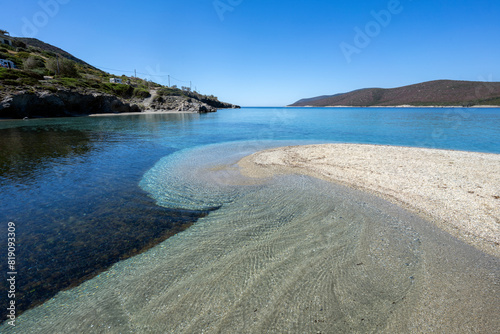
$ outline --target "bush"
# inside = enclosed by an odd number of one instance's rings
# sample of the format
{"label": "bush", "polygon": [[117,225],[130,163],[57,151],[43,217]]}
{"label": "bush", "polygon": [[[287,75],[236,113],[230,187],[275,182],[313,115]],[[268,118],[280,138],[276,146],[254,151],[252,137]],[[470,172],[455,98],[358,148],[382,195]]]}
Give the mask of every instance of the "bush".
{"label": "bush", "polygon": [[28,77],[24,77],[26,78],[19,78],[18,81],[22,84],[26,86],[35,86],[39,84],[39,81],[34,78]]}
{"label": "bush", "polygon": [[14,40],[13,42],[13,46],[18,48],[22,48],[26,49],[27,47],[27,45],[23,42],[19,40]]}
{"label": "bush", "polygon": [[42,88],[53,93],[55,93],[59,90],[55,87],[51,86],[45,86]]}
{"label": "bush", "polygon": [[30,53],[23,51],[19,52],[18,52],[16,56],[20,58],[25,59],[29,58],[31,55]]}
{"label": "bush", "polygon": [[34,73],[30,71],[14,70],[12,69],[0,68],[0,80],[9,79],[28,78],[35,78],[33,79],[40,80],[44,77],[36,73]]}
{"label": "bush", "polygon": [[30,70],[29,71],[34,74],[42,78],[41,81],[43,78],[44,76],[49,75],[49,71],[44,67],[42,68],[37,68]]}
{"label": "bush", "polygon": [[34,56],[30,56],[25,60],[23,64],[23,68],[26,70],[31,70],[39,68],[41,68],[45,69],[45,65],[43,59],[39,57]]}
{"label": "bush", "polygon": [[3,81],[2,79],[2,84],[12,86],[19,86],[20,84],[20,82],[16,80],[10,79],[4,79]]}
{"label": "bush", "polygon": [[131,86],[123,84],[116,84],[106,83],[103,85],[103,89],[109,93],[110,93],[116,96],[126,98],[130,98],[133,94],[134,89]]}
{"label": "bush", "polygon": [[184,96],[185,94],[181,90],[174,88],[162,88],[157,91],[157,95],[162,96]]}
{"label": "bush", "polygon": [[16,80],[19,76],[17,72],[18,71],[10,70],[5,68],[1,68],[0,66],[0,80],[12,79]]}
{"label": "bush", "polygon": [[62,77],[64,78],[59,78],[56,80],[54,80],[54,82],[61,85],[65,87],[72,88],[79,88],[77,87],[84,88],[89,88],[89,86],[85,81],[74,78]]}
{"label": "bush", "polygon": [[78,78],[79,76],[76,66],[75,62],[65,58],[60,58],[58,59],[52,58],[47,61],[46,67],[52,72],[61,77],[72,78]]}
{"label": "bush", "polygon": [[133,91],[133,97],[142,98],[147,98],[151,96],[150,92],[148,90],[140,88],[135,88]]}
{"label": "bush", "polygon": [[2,47],[9,50],[14,51],[16,50],[16,48],[7,44],[2,44]]}

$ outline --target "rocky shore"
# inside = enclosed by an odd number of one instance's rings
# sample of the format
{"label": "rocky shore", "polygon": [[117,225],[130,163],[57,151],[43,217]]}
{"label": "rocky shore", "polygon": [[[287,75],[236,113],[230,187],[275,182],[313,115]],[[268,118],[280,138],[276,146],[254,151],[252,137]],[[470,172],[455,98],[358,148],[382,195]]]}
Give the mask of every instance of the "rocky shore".
{"label": "rocky shore", "polygon": [[202,113],[215,112],[219,109],[232,108],[240,108],[238,106],[218,101],[202,101],[184,96],[176,96],[158,97],[153,90],[151,97],[143,99],[125,99],[109,94],[99,92],[65,89],[38,90],[3,91],[0,97],[0,118],[9,119],[39,118],[46,117],[66,117],[103,114],[139,113],[144,112],[181,112]]}

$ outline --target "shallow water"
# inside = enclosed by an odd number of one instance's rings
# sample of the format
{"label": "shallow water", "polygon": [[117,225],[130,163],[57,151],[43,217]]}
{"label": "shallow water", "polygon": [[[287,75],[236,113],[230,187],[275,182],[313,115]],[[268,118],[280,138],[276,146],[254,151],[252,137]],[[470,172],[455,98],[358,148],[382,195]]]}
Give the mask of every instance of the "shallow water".
{"label": "shallow water", "polygon": [[498,283],[500,278],[499,259],[490,257],[456,240],[413,215],[385,201],[357,191],[305,176],[281,176],[257,182],[239,175],[233,164],[241,154],[255,149],[255,142],[213,145],[181,151],[158,162],[141,180],[141,185],[160,205],[177,206],[181,204],[173,194],[182,195],[182,202],[187,209],[202,209],[216,205],[221,207],[189,228],[143,254],[118,263],[108,271],[74,289],[60,293],[42,306],[27,312],[19,318],[17,330],[26,333],[79,333],[98,332],[121,333],[262,333],[413,332],[424,333],[438,329],[454,333],[474,331],[489,332],[498,327]]}
{"label": "shallow water", "polygon": [[[380,109],[250,108],[204,115],[151,115],[0,122],[0,222],[15,221],[18,232],[20,274],[19,294],[28,299],[19,312],[54,295],[58,291],[99,273],[120,259],[140,252],[174,234],[192,226],[144,254],[119,263],[109,271],[73,290],[60,293],[56,298],[18,318],[21,329],[30,332],[35,324],[45,333],[86,332],[103,325],[96,332],[147,332],[147,328],[175,332],[197,332],[199,328],[229,332],[231,326],[243,332],[306,332],[356,329],[366,333],[378,328],[394,329],[408,328],[416,332],[456,323],[465,326],[492,326],[498,308],[498,262],[453,240],[395,208],[381,210],[387,203],[306,177],[288,177],[257,183],[239,176],[235,161],[260,149],[285,145],[330,142],[351,142],[430,147],[500,153],[500,110],[450,109]],[[178,291],[189,288],[187,299],[177,302]],[[162,312],[176,319],[166,323]],[[400,265],[405,258],[418,260]],[[433,308],[427,313],[423,301]],[[405,295],[402,303],[393,298]],[[331,312],[322,318],[322,309]],[[220,314],[225,315],[224,321],[217,320]],[[457,317],[463,312],[471,317]],[[434,291],[433,284],[443,291]]]}

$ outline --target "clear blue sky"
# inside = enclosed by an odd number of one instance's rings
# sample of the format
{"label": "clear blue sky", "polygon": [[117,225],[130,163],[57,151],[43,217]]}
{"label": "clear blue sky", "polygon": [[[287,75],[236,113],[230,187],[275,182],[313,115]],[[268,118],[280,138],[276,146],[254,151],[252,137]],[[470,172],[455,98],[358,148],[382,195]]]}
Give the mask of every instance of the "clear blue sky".
{"label": "clear blue sky", "polygon": [[135,68],[140,75],[166,85],[168,75],[186,82],[172,80],[172,84],[189,86],[189,81],[202,93],[216,95],[222,100],[246,106],[280,106],[292,103],[301,98],[344,92],[367,87],[387,88],[437,79],[500,81],[500,0],[372,0],[344,1],[322,0],[284,1],[262,0],[149,0],[142,1],[120,0],[20,0],[12,1],[0,0],[3,9],[0,15],[0,29],[8,30],[12,36],[34,37],[63,49],[95,66],[103,68],[112,73],[132,75]]}

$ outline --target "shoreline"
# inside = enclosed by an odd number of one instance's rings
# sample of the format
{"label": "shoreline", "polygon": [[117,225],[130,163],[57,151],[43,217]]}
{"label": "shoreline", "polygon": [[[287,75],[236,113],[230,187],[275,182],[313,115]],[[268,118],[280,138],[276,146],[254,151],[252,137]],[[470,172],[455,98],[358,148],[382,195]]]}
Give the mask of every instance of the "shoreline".
{"label": "shoreline", "polygon": [[373,194],[416,213],[455,237],[491,255],[500,257],[500,155],[496,154],[403,147],[351,144],[322,144],[318,145],[292,146],[261,151],[246,157],[238,162],[241,173],[245,176],[255,178],[268,178],[278,174],[303,174],[341,184]]}
{"label": "shoreline", "polygon": [[488,105],[472,106],[468,107],[464,106],[439,106],[435,105],[431,106],[417,106],[409,105],[387,106],[314,106],[310,105],[304,106],[294,106],[290,105],[284,107],[289,108],[407,108],[412,109],[410,108],[417,109],[425,108],[434,109],[459,108],[466,109],[500,109],[500,106]]}
{"label": "shoreline", "polygon": [[[201,114],[200,112],[184,111],[165,110],[157,111],[153,111],[147,110],[149,111],[138,112],[134,112],[112,113],[108,113],[92,114],[72,116],[62,117],[39,117],[29,118],[25,120],[27,120],[53,119],[58,118],[58,119],[65,118],[93,117],[123,116],[143,115],[166,114]],[[9,118],[0,118],[0,122],[7,121],[22,121],[25,119],[15,118],[17,119]]]}
{"label": "shoreline", "polygon": [[155,111],[151,110],[145,110],[147,111],[135,112],[113,113],[93,114],[89,114],[82,117],[92,117],[113,116],[122,116],[139,115],[143,115],[164,114],[200,114],[200,112],[187,111],[167,110],[159,110]]}

